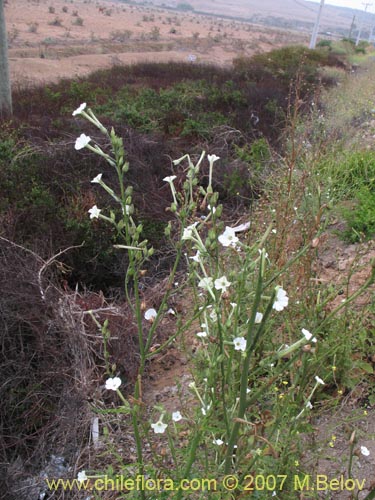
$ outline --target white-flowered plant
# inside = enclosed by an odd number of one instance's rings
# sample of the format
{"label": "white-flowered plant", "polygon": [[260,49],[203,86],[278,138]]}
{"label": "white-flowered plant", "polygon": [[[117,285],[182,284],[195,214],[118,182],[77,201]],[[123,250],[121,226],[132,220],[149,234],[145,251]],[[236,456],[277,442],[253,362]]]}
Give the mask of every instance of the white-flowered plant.
{"label": "white-flowered plant", "polygon": [[283,288],[279,287],[277,287],[276,295],[275,300],[273,304],[273,309],[280,312],[288,306],[289,299],[287,295],[287,293]]}
{"label": "white-flowered plant", "polygon": [[75,148],[76,150],[80,150],[84,148],[91,142],[91,138],[83,133],[76,139],[75,144]]}
{"label": "white-flowered plant", "polygon": [[153,321],[157,316],[157,312],[154,308],[150,308],[146,310],[144,314],[144,318],[148,321]]}
{"label": "white-flowered plant", "polygon": [[225,293],[231,284],[227,279],[225,275],[221,277],[216,279],[215,278],[214,285],[215,289],[222,292],[223,293]]}
{"label": "white-flowered plant", "polygon": [[182,420],[183,417],[182,416],[180,412],[181,411],[176,411],[172,413],[172,419],[174,422],[178,422]]}
{"label": "white-flowered plant", "polygon": [[230,227],[227,226],[224,231],[218,238],[219,243],[225,247],[236,247],[239,241],[239,240],[234,229]]}
{"label": "white-flowered plant", "polygon": [[[107,378],[105,388],[116,392],[116,400],[121,403],[116,410],[110,408],[117,418],[115,428],[121,428],[121,413],[128,415],[133,427],[136,469],[140,475],[152,477],[165,458],[169,473],[181,478],[192,477],[198,472],[208,476],[214,473],[233,474],[266,469],[271,476],[279,473],[277,467],[269,469],[281,457],[288,464],[287,454],[298,449],[300,421],[308,422],[315,404],[314,399],[324,388],[324,380],[313,374],[320,373],[326,378],[327,370],[315,360],[324,341],[317,342],[316,335],[322,338],[319,319],[308,316],[314,334],[305,328],[298,328],[299,318],[292,318],[289,310],[280,315],[289,305],[288,293],[276,283],[282,282],[292,291],[288,265],[278,269],[274,253],[275,230],[271,226],[259,237],[256,226],[249,235],[250,222],[225,227],[221,220],[222,210],[217,193],[213,192],[214,170],[220,158],[214,154],[206,156],[204,152],[196,157],[185,155],[173,162],[172,174],[162,178],[170,187],[170,206],[166,212],[170,218],[164,234],[171,237],[171,247],[176,256],[175,262],[168,265],[160,306],[147,309],[144,279],[152,250],[142,238],[142,218],[133,203],[132,190],[126,175],[129,169],[122,140],[113,131],[108,132],[84,102],[72,114],[79,119],[85,118],[105,135],[105,143],[111,146],[101,148],[100,141],[82,133],[77,139],[74,147],[79,150],[84,148],[100,156],[108,168],[114,169],[120,185],[115,189],[104,168],[91,181],[95,190],[105,190],[110,196],[111,206],[98,202],[88,211],[90,218],[110,223],[121,241],[114,243],[114,248],[128,253],[124,293],[133,317],[129,323],[138,333],[139,356],[133,394],[125,399],[119,377]],[[155,405],[159,420],[150,425],[145,368],[161,357],[168,347],[177,346],[180,339],[198,368],[190,374],[193,380],[187,388],[183,381],[177,387],[182,409],[167,414],[165,408]],[[120,368],[110,361],[108,325],[100,325],[93,310],[90,315],[103,334],[106,374],[119,373]],[[199,184],[200,167],[208,161],[208,187]],[[170,447],[171,452],[167,458],[155,446]],[[183,491],[176,491],[175,500],[184,500]],[[184,297],[184,305],[180,310],[177,306],[179,297]],[[363,445],[360,450],[365,457],[370,453]],[[140,500],[146,500],[146,492],[139,492]],[[158,442],[153,434],[165,434]],[[168,400],[164,407],[173,408]]]}
{"label": "white-flowered plant", "polygon": [[366,456],[370,456],[370,452],[367,447],[363,446],[361,446],[360,449],[362,455],[368,457]]}
{"label": "white-flowered plant", "polygon": [[310,341],[311,339],[311,342],[316,343],[317,341],[317,340],[308,330],[303,328],[302,330],[302,334],[303,334],[307,341]]}
{"label": "white-flowered plant", "polygon": [[99,217],[99,216],[102,210],[100,209],[95,205],[93,207],[88,210],[88,212],[90,215],[90,219],[100,218]]}
{"label": "white-flowered plant", "polygon": [[239,350],[240,351],[245,352],[246,350],[247,343],[245,338],[241,337],[237,337],[233,340],[234,348],[235,350]]}
{"label": "white-flowered plant", "polygon": [[106,380],[105,384],[105,388],[108,390],[118,391],[117,390],[121,385],[121,379],[118,377],[114,377]]}
{"label": "white-flowered plant", "polygon": [[160,418],[156,423],[152,423],[151,426],[154,431],[155,434],[163,434],[168,426],[168,424],[163,423],[163,422]]}
{"label": "white-flowered plant", "polygon": [[224,441],[220,439],[215,439],[213,440],[213,444],[214,444],[218,446],[220,446],[224,444]]}
{"label": "white-flowered plant", "polygon": [[77,478],[78,482],[81,483],[88,480],[89,479],[86,474],[86,472],[87,471],[83,470],[79,472],[78,471]]}
{"label": "white-flowered plant", "polygon": [[256,312],[255,319],[255,324],[259,324],[261,323],[263,318],[263,314],[259,312]]}

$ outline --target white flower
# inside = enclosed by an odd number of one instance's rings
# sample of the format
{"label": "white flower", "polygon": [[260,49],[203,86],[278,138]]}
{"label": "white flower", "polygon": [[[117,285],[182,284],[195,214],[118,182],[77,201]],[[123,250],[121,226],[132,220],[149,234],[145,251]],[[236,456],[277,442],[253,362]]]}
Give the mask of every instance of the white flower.
{"label": "white flower", "polygon": [[95,178],[91,180],[91,183],[100,183],[102,177],[102,173],[98,174]]}
{"label": "white flower", "polygon": [[218,237],[218,241],[225,247],[235,247],[237,243],[239,240],[236,235],[234,229],[231,229],[233,228],[227,226],[224,232]]}
{"label": "white flower", "polygon": [[315,375],[315,379],[318,384],[325,385],[325,383],[320,377],[316,376]]}
{"label": "white flower", "polygon": [[75,116],[82,113],[86,107],[86,103],[82,103],[74,112],[73,110],[72,116]]}
{"label": "white flower", "polygon": [[87,481],[88,479],[87,474],[86,476],[86,471],[84,470],[82,471],[80,471],[77,476],[77,479],[79,483],[84,482],[82,481]]}
{"label": "white flower", "polygon": [[178,177],[174,175],[171,176],[168,176],[164,178],[163,177],[163,181],[170,183],[174,183],[172,182]]}
{"label": "white flower", "polygon": [[263,314],[259,312],[257,312],[255,318],[255,324],[259,324],[261,323],[263,318]]}
{"label": "white flower", "polygon": [[222,276],[222,277],[216,279],[214,283],[214,286],[216,290],[220,290],[224,293],[231,284],[227,279],[226,276]]}
{"label": "white flower", "polygon": [[211,206],[209,203],[207,207],[208,209],[208,210],[212,212],[214,215],[216,211],[217,210],[215,206]]}
{"label": "white flower", "polygon": [[204,277],[206,278],[202,278],[198,284],[198,287],[208,290],[208,289],[212,289],[213,284],[213,280],[212,277]]}
{"label": "white flower", "polygon": [[273,306],[273,310],[274,309],[277,311],[282,311],[288,304],[288,299],[286,291],[282,288],[278,286],[275,299]]}
{"label": "white flower", "polygon": [[219,157],[214,154],[212,155],[207,155],[207,158],[210,163],[214,163],[216,161],[220,159],[220,157]]}
{"label": "white flower", "polygon": [[363,446],[360,447],[361,454],[365,456],[369,456],[370,454],[370,452],[367,447]]}
{"label": "white flower", "polygon": [[144,312],[144,317],[147,321],[151,321],[151,322],[156,318],[157,314],[156,310],[154,308],[150,308]]}
{"label": "white flower", "polygon": [[224,442],[220,439],[214,439],[213,442],[213,444],[220,446],[224,444]]}
{"label": "white flower", "polygon": [[180,421],[183,418],[180,412],[181,411],[177,411],[172,413],[172,420],[176,422]]}
{"label": "white flower", "polygon": [[91,209],[88,210],[88,213],[90,213],[90,219],[99,218],[99,215],[101,211],[95,204]]}
{"label": "white flower", "polygon": [[78,150],[82,149],[83,148],[88,145],[91,140],[91,138],[82,133],[76,140],[75,145],[75,149]]}
{"label": "white flower", "polygon": [[161,433],[159,434],[163,434],[164,433],[166,428],[167,428],[167,424],[163,423],[160,419],[159,421],[153,424],[151,424],[151,426],[156,434]]}
{"label": "white flower", "polygon": [[318,340],[314,337],[312,335],[307,329],[302,329],[302,333],[305,337],[307,341],[310,341],[316,343],[317,341]]}
{"label": "white flower", "polygon": [[201,338],[203,338],[207,337],[207,333],[205,331],[201,331],[201,332],[196,333],[196,337],[197,336]]}
{"label": "white flower", "polygon": [[199,222],[195,222],[195,223],[185,228],[184,229],[182,237],[182,240],[188,240],[192,238],[193,234],[193,230],[196,226],[198,223]]}
{"label": "white flower", "polygon": [[237,337],[233,340],[234,348],[235,350],[239,350],[243,352],[246,350],[246,339],[242,337]]}
{"label": "white flower", "polygon": [[216,312],[214,309],[210,314],[209,316],[212,321],[215,322],[216,322],[218,317]]}
{"label": "white flower", "polygon": [[198,263],[199,263],[201,259],[200,258],[200,252],[198,249],[195,255],[196,256],[188,257],[192,260]]}
{"label": "white flower", "polygon": [[250,222],[246,222],[246,223],[241,224],[232,228],[235,233],[240,232],[241,232],[245,231],[249,229],[251,224]]}
{"label": "white flower", "polygon": [[120,387],[121,383],[121,379],[118,377],[113,377],[115,378],[110,378],[106,380],[105,384],[105,388],[108,390],[112,390],[115,391]]}
{"label": "white flower", "polygon": [[310,401],[308,401],[305,406],[307,407],[305,408],[312,409],[313,407],[313,406]]}
{"label": "white flower", "polygon": [[209,405],[205,407],[201,407],[201,411],[204,416],[206,416],[208,411],[210,410],[211,405]]}

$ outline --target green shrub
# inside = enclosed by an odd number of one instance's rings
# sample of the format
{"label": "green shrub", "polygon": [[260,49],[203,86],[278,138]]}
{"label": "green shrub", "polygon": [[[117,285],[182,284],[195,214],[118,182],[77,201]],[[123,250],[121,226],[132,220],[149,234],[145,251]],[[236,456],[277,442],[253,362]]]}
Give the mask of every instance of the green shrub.
{"label": "green shrub", "polygon": [[353,206],[341,208],[341,210],[346,221],[347,227],[344,232],[343,235],[346,240],[352,243],[358,242],[364,239],[369,239],[375,236],[375,191],[370,189],[368,186],[364,186],[357,192],[356,200]]}
{"label": "green shrub", "polygon": [[319,174],[328,181],[330,196],[331,200],[335,202],[345,199],[355,199],[359,191],[364,187],[371,189],[375,188],[375,153],[371,151],[344,151],[340,157],[336,152],[333,156],[326,154],[318,167]]}

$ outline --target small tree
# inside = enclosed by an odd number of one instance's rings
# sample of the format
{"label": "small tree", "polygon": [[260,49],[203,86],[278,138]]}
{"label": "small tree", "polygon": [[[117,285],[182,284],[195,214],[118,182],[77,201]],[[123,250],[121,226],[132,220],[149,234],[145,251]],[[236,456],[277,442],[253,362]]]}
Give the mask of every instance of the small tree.
{"label": "small tree", "polygon": [[6,30],[4,10],[4,0],[0,0],[0,118],[6,117],[12,115],[12,109],[11,90],[9,74],[8,57],[7,32]]}

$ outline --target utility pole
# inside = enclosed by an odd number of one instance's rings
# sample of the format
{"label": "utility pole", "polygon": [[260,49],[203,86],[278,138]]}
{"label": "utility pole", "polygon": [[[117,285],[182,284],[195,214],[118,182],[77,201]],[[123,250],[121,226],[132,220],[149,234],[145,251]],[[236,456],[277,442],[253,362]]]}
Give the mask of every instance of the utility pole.
{"label": "utility pole", "polygon": [[7,38],[7,33],[5,24],[4,5],[4,1],[0,0],[0,119],[6,117],[10,116],[12,113],[12,108],[11,91],[9,73],[8,61]]}
{"label": "utility pole", "polygon": [[310,49],[315,49],[319,27],[322,12],[324,5],[324,1],[326,0],[321,0],[320,4],[316,21],[313,30],[309,46]]}
{"label": "utility pole", "polygon": [[356,16],[354,15],[353,14],[353,19],[351,24],[349,32],[348,39],[351,40],[352,36],[353,28],[354,30]]}
{"label": "utility pole", "polygon": [[373,36],[373,32],[375,27],[373,26],[372,25],[368,39],[368,42],[371,43],[372,43]]}
{"label": "utility pole", "polygon": [[[358,46],[360,40],[362,28],[363,26],[363,18],[360,24],[356,41],[355,46]],[[374,5],[371,3],[363,3],[361,4],[365,6],[364,11],[366,15],[367,9],[368,7]]]}

